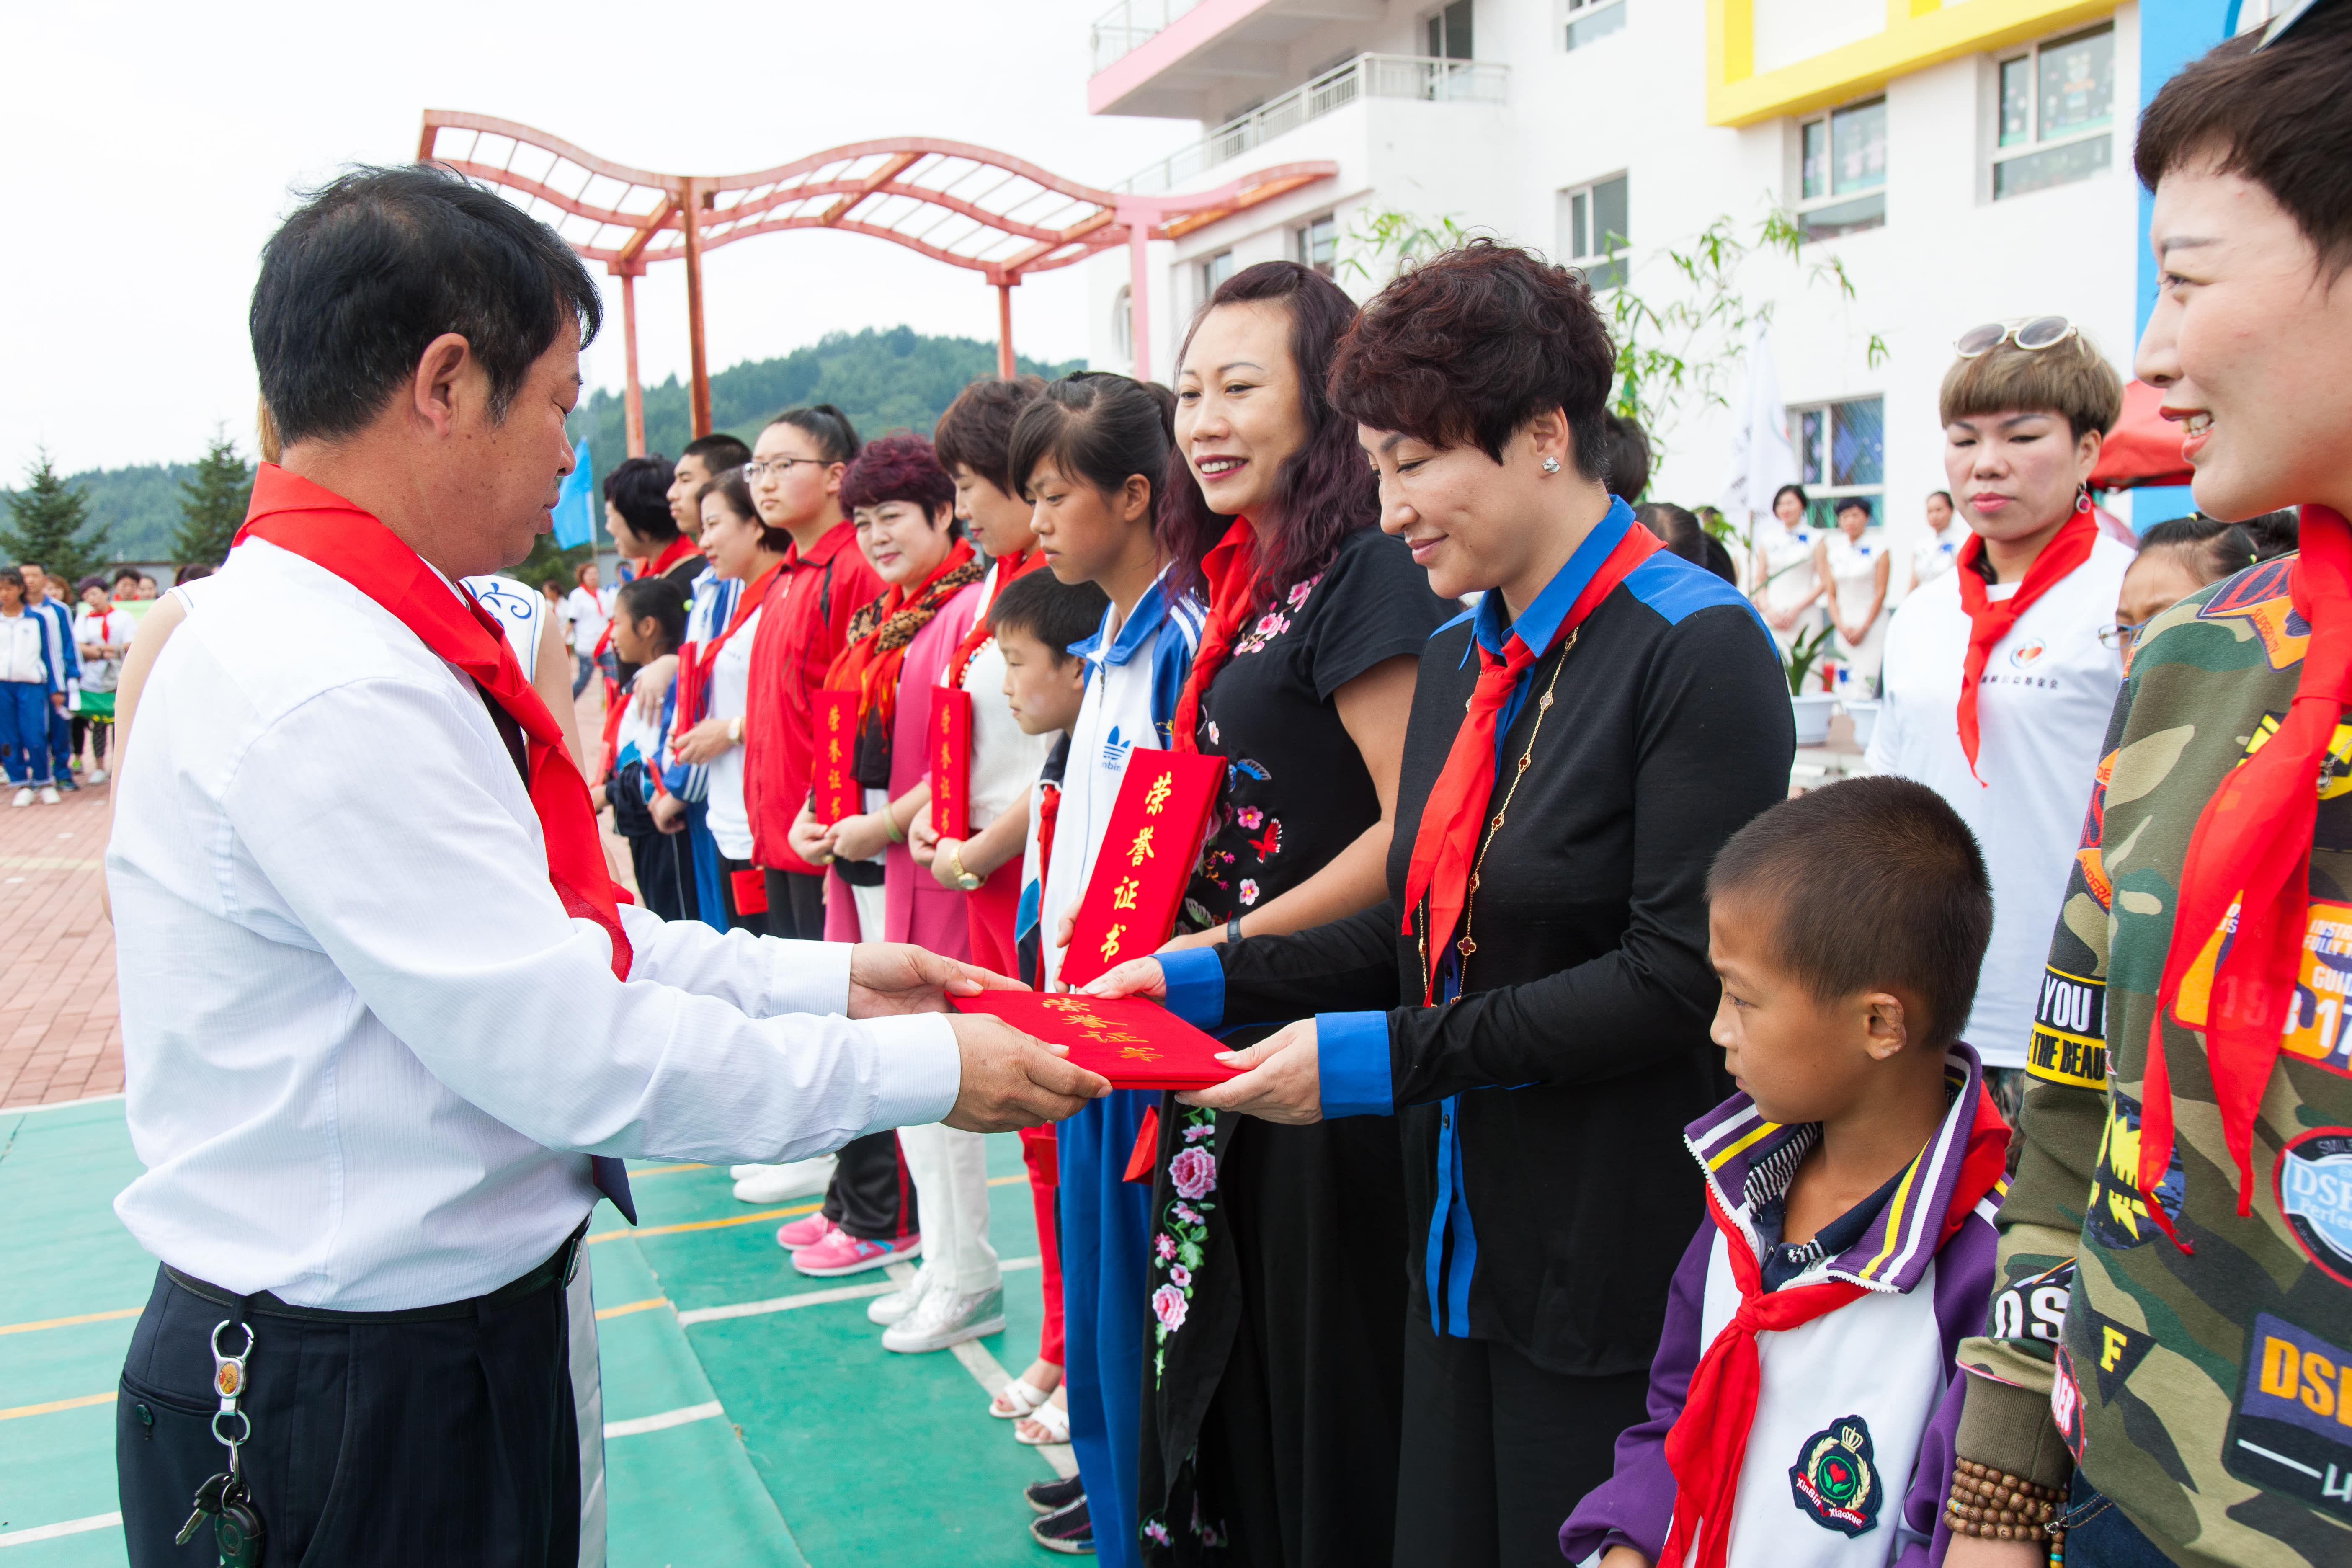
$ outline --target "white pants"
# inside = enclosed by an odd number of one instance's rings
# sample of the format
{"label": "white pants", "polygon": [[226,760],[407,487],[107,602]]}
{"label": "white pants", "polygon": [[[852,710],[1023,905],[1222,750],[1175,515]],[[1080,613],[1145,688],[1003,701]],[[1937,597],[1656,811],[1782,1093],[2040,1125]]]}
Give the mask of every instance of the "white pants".
{"label": "white pants", "polygon": [[570,1331],[571,1374],[573,1387],[581,1454],[580,1475],[581,1525],[579,1542],[579,1568],[605,1568],[606,1497],[604,1458],[600,1360],[588,1255],[584,1242],[576,1251],[576,1269],[566,1290]]}
{"label": "white pants", "polygon": [[988,1237],[989,1211],[985,1141],[982,1135],[934,1124],[899,1129],[900,1149],[916,1187],[925,1268],[934,1272],[934,1280],[960,1293],[980,1292],[1001,1286],[1001,1266]]}

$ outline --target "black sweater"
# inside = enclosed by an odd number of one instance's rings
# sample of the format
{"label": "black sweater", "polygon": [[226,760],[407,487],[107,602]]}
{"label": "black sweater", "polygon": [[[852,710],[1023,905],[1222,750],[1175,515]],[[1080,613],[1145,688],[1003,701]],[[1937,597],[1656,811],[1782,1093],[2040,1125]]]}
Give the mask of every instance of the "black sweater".
{"label": "black sweater", "polygon": [[[1656,1348],[1672,1273],[1702,1215],[1699,1182],[1682,1143],[1682,1129],[1719,1100],[1719,1058],[1707,1036],[1720,990],[1708,963],[1705,877],[1728,836],[1786,794],[1795,740],[1787,689],[1772,643],[1747,605],[1721,580],[1663,552],[1642,564],[1590,615],[1574,646],[1538,661],[1522,690],[1540,693],[1559,669],[1556,698],[1502,829],[1486,853],[1470,910],[1476,944],[1458,1001],[1423,1008],[1418,939],[1400,933],[1402,895],[1423,808],[1449,752],[1478,674],[1469,617],[1440,629],[1424,650],[1405,745],[1384,904],[1318,929],[1221,947],[1228,1021],[1385,1008],[1390,1087],[1404,1144],[1414,1311],[1448,1333],[1506,1342],[1556,1373],[1600,1376],[1647,1367]],[[1530,694],[1505,733],[1496,804],[1538,718]],[[1378,1047],[1359,1021],[1324,1018],[1327,1100],[1331,1098],[1334,1046],[1350,1033]],[[1453,1218],[1433,1227],[1443,1188]]]}

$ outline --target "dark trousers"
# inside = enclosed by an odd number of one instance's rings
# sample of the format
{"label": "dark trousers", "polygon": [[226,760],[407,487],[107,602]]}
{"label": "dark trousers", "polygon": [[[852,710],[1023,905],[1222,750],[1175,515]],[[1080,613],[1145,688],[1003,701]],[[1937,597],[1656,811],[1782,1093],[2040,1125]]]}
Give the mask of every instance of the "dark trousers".
{"label": "dark trousers", "polygon": [[[424,1321],[315,1321],[276,1316],[257,1305],[244,1411],[252,1424],[240,1465],[265,1527],[265,1563],[279,1568],[308,1563],[362,1568],[448,1562],[513,1568],[577,1568],[580,1447],[570,1373],[567,1302],[561,1280],[528,1295]],[[127,1356],[118,1398],[117,1465],[124,1533],[131,1568],[194,1568],[218,1561],[209,1525],[182,1549],[172,1545],[201,1483],[226,1468],[226,1450],[213,1438],[212,1330],[233,1311],[159,1273]],[[243,1343],[234,1327],[223,1333],[227,1349]]]}
{"label": "dark trousers", "polygon": [[657,832],[626,835],[638,891],[646,909],[667,921],[696,918],[698,910],[690,847],[684,831],[672,835]]}
{"label": "dark trousers", "polygon": [[767,868],[764,873],[769,907],[770,934],[783,938],[810,941],[824,941],[824,876]]}
{"label": "dark trousers", "polygon": [[110,720],[89,718],[78,715],[71,720],[70,755],[80,756],[87,736],[93,766],[103,767],[112,724]]}
{"label": "dark trousers", "polygon": [[1583,1495],[1612,1478],[1614,1442],[1622,1431],[1646,1419],[1647,1370],[1600,1377],[1570,1376],[1546,1371],[1506,1344],[1435,1335],[1425,1321],[1409,1318],[1405,1327],[1402,1440],[1394,1563],[1402,1568],[1557,1568],[1561,1562],[1559,1530]]}
{"label": "dark trousers", "polygon": [[822,1206],[823,1215],[860,1240],[896,1241],[919,1229],[914,1187],[902,1161],[895,1131],[883,1131],[854,1139],[837,1152],[836,1165]]}
{"label": "dark trousers", "polygon": [[52,709],[49,715],[49,741],[54,774],[61,784],[71,784],[72,763],[77,753],[73,742],[72,721],[61,709]]}

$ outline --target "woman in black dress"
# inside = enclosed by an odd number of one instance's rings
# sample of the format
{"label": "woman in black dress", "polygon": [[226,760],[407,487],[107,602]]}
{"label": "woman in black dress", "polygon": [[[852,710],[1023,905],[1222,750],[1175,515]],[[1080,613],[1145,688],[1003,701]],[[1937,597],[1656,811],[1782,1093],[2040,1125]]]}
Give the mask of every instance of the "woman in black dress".
{"label": "woman in black dress", "polygon": [[[1355,307],[1333,282],[1296,263],[1262,263],[1225,281],[1196,318],[1179,362],[1176,459],[1158,526],[1180,590],[1197,585],[1213,607],[1173,729],[1175,746],[1227,759],[1227,780],[1183,908],[1187,928],[1164,956],[1171,983],[1226,940],[1306,929],[1381,902],[1403,735],[1423,643],[1459,606],[1433,595],[1406,547],[1379,531],[1377,490],[1352,423],[1329,407],[1322,382]],[[1404,1204],[1397,1131],[1381,1117],[1289,1128],[1176,1103],[1160,1106],[1139,1510],[1146,1561],[1349,1568],[1389,1561],[1399,1437]],[[1244,1046],[1283,1019],[1230,1035]]]}

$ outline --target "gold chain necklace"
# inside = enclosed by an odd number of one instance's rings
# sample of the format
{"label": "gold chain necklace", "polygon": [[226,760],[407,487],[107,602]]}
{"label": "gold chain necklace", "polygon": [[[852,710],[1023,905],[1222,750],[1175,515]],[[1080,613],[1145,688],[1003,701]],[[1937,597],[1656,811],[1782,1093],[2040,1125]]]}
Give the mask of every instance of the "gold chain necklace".
{"label": "gold chain necklace", "polygon": [[[1472,911],[1480,884],[1484,859],[1505,823],[1518,784],[1531,766],[1532,755],[1544,720],[1554,704],[1554,690],[1568,655],[1576,645],[1581,626],[1571,628],[1537,706],[1537,716],[1501,803],[1486,827],[1468,882],[1464,901],[1461,936],[1454,944],[1457,954],[1457,997],[1466,990],[1467,962],[1478,948],[1472,935]],[[1428,952],[1428,918],[1424,902],[1419,944],[1426,992],[1432,982]]]}

